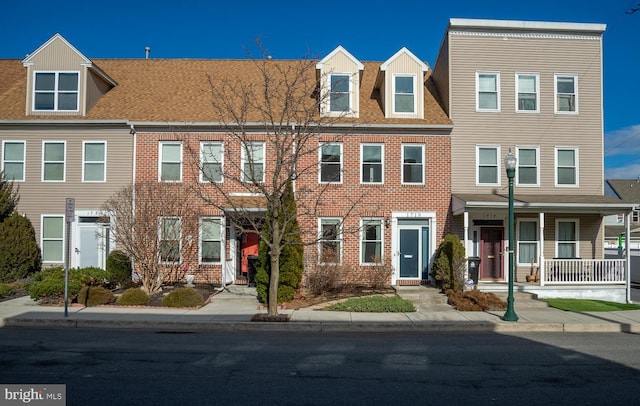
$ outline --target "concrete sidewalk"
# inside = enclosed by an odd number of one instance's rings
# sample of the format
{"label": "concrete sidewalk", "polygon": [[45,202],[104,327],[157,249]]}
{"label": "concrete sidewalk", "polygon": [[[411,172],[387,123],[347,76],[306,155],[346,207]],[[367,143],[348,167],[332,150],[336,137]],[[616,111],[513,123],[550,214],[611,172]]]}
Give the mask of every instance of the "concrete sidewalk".
{"label": "concrete sidewalk", "polygon": [[290,322],[251,322],[251,317],[258,313],[266,313],[255,298],[255,290],[242,287],[225,290],[212,297],[209,303],[199,309],[184,309],[106,306],[96,307],[68,307],[68,317],[64,317],[64,307],[40,306],[27,296],[0,303],[0,327],[75,328],[118,328],[176,330],[234,330],[238,331],[255,330],[275,331],[390,332],[615,332],[640,333],[640,311],[629,311],[578,313],[561,311],[550,307],[526,294],[516,293],[514,307],[519,318],[518,322],[506,322],[501,319],[505,311],[471,312],[460,312],[446,304],[446,298],[433,288],[423,287],[397,287],[399,295],[413,302],[418,311],[409,313],[367,313],[323,311],[316,308],[279,311],[290,315]]}

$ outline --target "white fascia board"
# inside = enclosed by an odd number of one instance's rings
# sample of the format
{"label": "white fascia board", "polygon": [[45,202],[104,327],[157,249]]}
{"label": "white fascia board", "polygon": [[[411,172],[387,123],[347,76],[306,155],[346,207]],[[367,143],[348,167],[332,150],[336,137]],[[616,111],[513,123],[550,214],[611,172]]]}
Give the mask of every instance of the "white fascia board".
{"label": "white fascia board", "polygon": [[449,28],[476,28],[499,29],[515,29],[537,31],[561,31],[584,32],[592,32],[601,33],[606,30],[606,24],[592,23],[557,22],[535,21],[511,20],[466,19],[461,18],[450,18]]}

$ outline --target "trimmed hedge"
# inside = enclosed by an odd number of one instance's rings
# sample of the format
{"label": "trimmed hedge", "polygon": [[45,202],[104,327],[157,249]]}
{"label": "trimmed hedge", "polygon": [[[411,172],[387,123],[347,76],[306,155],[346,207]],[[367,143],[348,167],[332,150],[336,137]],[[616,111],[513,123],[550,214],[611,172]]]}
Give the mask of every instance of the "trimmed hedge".
{"label": "trimmed hedge", "polygon": [[193,288],[184,287],[186,288],[178,288],[174,290],[168,294],[163,298],[163,305],[169,307],[200,307],[204,304],[204,300],[202,296],[198,291]]}
{"label": "trimmed hedge", "polygon": [[122,293],[120,297],[116,301],[116,305],[129,306],[148,305],[150,302],[150,296],[145,293],[145,292],[138,288],[129,288]]}
{"label": "trimmed hedge", "polygon": [[[64,296],[65,283],[64,278],[66,269],[59,267],[45,269],[33,275],[33,282],[29,288],[29,294],[32,299],[37,300],[49,296]],[[69,297],[72,298],[78,294],[83,285],[100,285],[108,282],[106,272],[100,268],[90,267],[85,268],[73,268],[69,270]]]}
{"label": "trimmed hedge", "polygon": [[84,285],[80,290],[78,294],[78,303],[82,304],[89,307],[97,306],[101,305],[110,304],[115,301],[115,297],[111,291],[103,287],[99,286],[88,286]]}

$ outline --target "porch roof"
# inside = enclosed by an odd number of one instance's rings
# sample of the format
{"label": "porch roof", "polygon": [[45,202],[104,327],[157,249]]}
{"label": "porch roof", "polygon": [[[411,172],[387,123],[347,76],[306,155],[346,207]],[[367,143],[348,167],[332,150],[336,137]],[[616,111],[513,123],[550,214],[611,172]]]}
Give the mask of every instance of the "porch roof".
{"label": "porch roof", "polygon": [[267,199],[263,196],[251,195],[229,195],[227,199],[225,210],[227,211],[250,212],[262,212],[266,211],[267,203]]}
{"label": "porch roof", "polygon": [[[598,195],[546,195],[514,194],[514,210],[520,213],[525,212],[530,213],[534,212],[563,213],[595,213],[605,215],[616,214],[630,211],[637,205],[613,197]],[[498,209],[508,210],[508,193],[494,193],[492,194],[452,194],[452,209],[453,215],[459,215],[467,211]]]}

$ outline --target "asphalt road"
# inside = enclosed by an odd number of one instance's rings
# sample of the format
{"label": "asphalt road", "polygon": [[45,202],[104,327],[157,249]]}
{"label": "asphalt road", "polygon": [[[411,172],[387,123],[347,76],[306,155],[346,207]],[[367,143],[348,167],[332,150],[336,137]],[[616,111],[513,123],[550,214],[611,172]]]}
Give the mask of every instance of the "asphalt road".
{"label": "asphalt road", "polygon": [[512,335],[484,334],[334,334],[243,332],[235,333],[65,329],[57,330],[0,328],[0,384],[23,383],[66,384],[67,405],[384,405],[392,404],[409,405],[562,405],[636,404],[638,398],[637,385],[640,379],[640,334],[606,334],[534,333]]}

